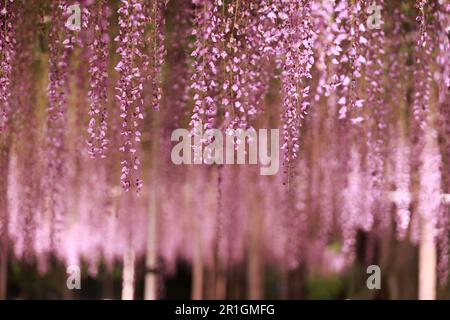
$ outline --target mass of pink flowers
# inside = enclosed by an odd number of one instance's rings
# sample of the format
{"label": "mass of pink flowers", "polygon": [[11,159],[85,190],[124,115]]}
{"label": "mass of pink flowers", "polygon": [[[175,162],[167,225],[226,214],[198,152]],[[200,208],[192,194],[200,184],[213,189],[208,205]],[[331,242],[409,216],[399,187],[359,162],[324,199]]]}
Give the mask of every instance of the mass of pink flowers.
{"label": "mass of pink flowers", "polygon": [[[131,249],[137,257],[146,255],[149,232],[149,212],[156,212],[156,254],[167,275],[176,272],[177,262],[201,260],[203,267],[227,272],[245,264],[256,251],[262,263],[286,272],[300,268],[312,273],[342,273],[357,260],[375,263],[382,254],[392,254],[390,243],[407,242],[417,246],[423,237],[424,223],[431,227],[431,237],[436,245],[439,280],[444,284],[448,277],[450,182],[450,3],[446,0],[387,1],[383,0],[49,0],[0,0],[0,250],[9,250],[16,260],[37,264],[42,273],[48,272],[54,257],[67,264],[86,263],[94,275],[102,262],[111,267]],[[275,176],[260,176],[255,165],[174,165],[170,160],[172,131],[178,128],[193,129],[200,124],[206,129],[280,129],[280,172]],[[76,31],[66,27],[72,4],[80,7],[80,24]]]}

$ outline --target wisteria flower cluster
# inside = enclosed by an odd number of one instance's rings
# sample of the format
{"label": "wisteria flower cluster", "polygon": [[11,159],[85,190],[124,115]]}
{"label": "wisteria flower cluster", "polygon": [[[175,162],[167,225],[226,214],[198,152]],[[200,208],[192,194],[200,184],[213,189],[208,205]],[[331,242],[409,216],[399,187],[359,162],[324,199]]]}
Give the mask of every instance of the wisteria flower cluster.
{"label": "wisteria flower cluster", "polygon": [[[215,291],[210,297],[223,298],[227,281],[240,277],[242,269],[248,270],[250,293],[261,296],[261,274],[272,267],[284,282],[293,274],[304,282],[306,276],[341,272],[352,265],[390,263],[386,257],[414,257],[419,246],[418,270],[435,270],[440,284],[445,284],[449,271],[450,115],[450,4],[445,0],[384,1],[380,0],[30,0],[0,0],[0,248],[10,247],[14,259],[35,262],[41,272],[49,270],[53,257],[70,264],[86,261],[93,275],[102,261],[112,268],[118,259],[127,267],[146,254],[147,268],[173,274],[180,260],[192,263],[196,281],[195,297],[201,296],[205,272],[213,270]],[[254,166],[213,165],[201,166],[176,165],[169,161],[172,149],[171,132],[186,127],[195,146],[222,142],[197,133],[216,128],[227,134],[236,129],[281,129],[281,154],[284,174],[263,178]],[[188,159],[200,155],[201,148],[181,150]],[[79,28],[66,27],[71,20],[81,22]],[[249,149],[248,138],[236,143]]]}

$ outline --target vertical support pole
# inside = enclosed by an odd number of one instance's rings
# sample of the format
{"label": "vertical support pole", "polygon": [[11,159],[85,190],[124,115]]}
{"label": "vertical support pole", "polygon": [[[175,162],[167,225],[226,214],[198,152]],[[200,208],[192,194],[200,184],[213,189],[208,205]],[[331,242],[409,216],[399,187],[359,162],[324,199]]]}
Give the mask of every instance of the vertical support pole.
{"label": "vertical support pole", "polygon": [[225,272],[224,267],[220,266],[220,261],[219,259],[217,266],[216,264],[216,269],[215,290],[215,299],[218,300],[222,300],[226,299],[227,283],[226,275]]}
{"label": "vertical support pole", "polygon": [[248,290],[247,295],[250,300],[258,300],[262,299],[263,292],[262,279],[262,270],[261,243],[260,239],[261,233],[261,221],[259,209],[256,203],[249,201],[250,211],[250,227],[248,231],[249,233],[249,247],[248,245],[249,260],[247,268]]}
{"label": "vertical support pole", "polygon": [[[185,198],[187,207],[191,208],[189,213],[192,221],[191,229],[193,233],[193,253],[192,270],[191,293],[191,300],[199,300],[203,299],[204,264],[203,260],[202,231],[201,233],[202,215],[198,210],[199,209],[193,196],[197,196],[196,192],[198,192],[198,182],[201,176],[189,175],[190,179],[192,183],[187,185]],[[205,210],[208,205],[205,198]]]}
{"label": "vertical support pole", "polygon": [[7,246],[3,235],[0,241],[2,242],[0,251],[0,300],[4,300],[6,299],[7,287],[7,256]]}
{"label": "vertical support pole", "polygon": [[[151,157],[150,179],[148,220],[147,235],[146,262],[144,296],[144,300],[157,300],[157,227],[158,219],[157,221],[158,181],[158,165],[159,140],[155,138],[152,142]],[[158,111],[154,113],[153,122],[153,131],[157,137],[160,135],[160,130],[159,119],[160,115]]]}
{"label": "vertical support pole", "polygon": [[220,254],[221,249],[221,240],[223,236],[222,231],[222,200],[222,166],[218,166],[217,174],[218,173],[217,179],[218,183],[217,187],[218,193],[218,203],[216,219],[216,237],[215,241],[214,264],[214,298],[217,300],[225,300],[227,293],[227,286],[226,271],[227,267]]}
{"label": "vertical support pole", "polygon": [[134,300],[134,289],[135,267],[135,258],[134,251],[130,248],[124,256],[123,261],[123,273],[122,280],[123,278],[122,291],[122,300]]}
{"label": "vertical support pole", "polygon": [[8,255],[8,222],[7,199],[7,189],[9,158],[9,149],[7,146],[9,145],[6,138],[2,136],[2,140],[0,140],[0,172],[4,173],[4,175],[0,180],[0,300],[5,300],[7,295],[7,291]]}
{"label": "vertical support pole", "polygon": [[422,218],[421,223],[421,231],[422,233],[419,246],[419,300],[436,300],[436,277],[437,259],[436,246],[433,234],[432,222]]}
{"label": "vertical support pole", "polygon": [[144,296],[145,300],[157,300],[157,275],[156,271],[157,265],[157,227],[156,204],[156,186],[157,185],[153,184],[149,192],[149,198],[150,206],[148,214],[147,244],[146,259],[145,289]]}
{"label": "vertical support pole", "polygon": [[191,296],[192,300],[201,300],[203,297],[203,267],[201,235],[199,233],[197,228],[196,233],[196,242],[194,250],[195,250],[194,255],[194,259],[192,267],[192,274],[193,278],[192,285]]}
{"label": "vertical support pole", "polygon": [[435,194],[437,190],[441,191],[441,178],[440,174],[441,158],[439,154],[439,149],[436,130],[429,128],[424,137],[424,144],[421,157],[419,199],[420,223],[420,228],[421,234],[419,246],[419,287],[418,298],[421,300],[436,300],[437,264],[437,252],[435,235],[436,227],[436,222],[439,215],[439,210],[442,194]]}

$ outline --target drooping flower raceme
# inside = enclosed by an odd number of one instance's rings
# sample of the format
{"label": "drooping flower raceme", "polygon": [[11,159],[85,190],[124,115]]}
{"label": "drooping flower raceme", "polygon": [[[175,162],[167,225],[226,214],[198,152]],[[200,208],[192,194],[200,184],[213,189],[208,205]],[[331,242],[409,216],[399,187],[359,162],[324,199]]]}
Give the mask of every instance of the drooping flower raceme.
{"label": "drooping flower raceme", "polygon": [[436,238],[438,221],[442,209],[441,204],[441,195],[442,191],[441,180],[441,165],[442,161],[437,142],[437,135],[435,130],[428,128],[424,138],[424,146],[420,158],[421,162],[419,171],[420,175],[419,195],[418,204],[418,211],[422,220],[425,221],[425,225],[429,228],[425,227],[421,228],[422,234],[420,236]]}
{"label": "drooping flower raceme", "polygon": [[14,28],[15,30],[14,20],[15,14],[13,8],[14,3],[13,0],[2,1],[0,5],[0,28],[2,28],[0,35],[0,133],[6,130],[6,126],[8,121],[8,116],[10,112],[11,84],[12,65],[15,52],[15,41]]}
{"label": "drooping flower raceme", "polygon": [[419,31],[415,49],[414,74],[414,85],[413,110],[414,116],[420,128],[424,129],[426,125],[427,119],[429,112],[429,106],[431,91],[431,83],[432,79],[431,62],[434,43],[432,40],[431,31],[432,33],[431,27],[427,21],[426,11],[430,10],[428,0],[417,0],[417,7],[420,13],[416,19],[419,25]]}
{"label": "drooping flower raceme", "polygon": [[149,60],[149,75],[151,83],[152,95],[151,102],[152,108],[156,110],[160,107],[162,96],[162,68],[167,53],[165,43],[165,22],[164,13],[168,0],[154,0],[145,6],[146,12],[148,15],[148,20],[152,27],[148,40],[150,48],[150,57],[142,56]]}
{"label": "drooping flower raceme", "polygon": [[142,49],[144,36],[145,27],[144,23],[146,19],[144,14],[142,1],[138,0],[133,0],[127,1],[123,0],[118,10],[119,18],[119,34],[115,39],[119,46],[117,52],[120,56],[120,60],[114,69],[120,73],[120,78],[116,86],[116,97],[120,105],[122,122],[121,130],[121,134],[123,141],[120,150],[122,154],[121,166],[122,165],[120,180],[125,191],[129,191],[132,187],[139,191],[142,186],[142,181],[137,175],[140,163],[137,153],[141,136],[141,132],[139,129],[139,123],[144,118],[143,113],[143,85],[145,78],[145,74],[141,68],[148,68],[148,60],[143,66],[139,63],[143,55]]}
{"label": "drooping flower raceme", "polygon": [[283,118],[284,122],[283,127],[283,133],[284,141],[282,149],[286,149],[285,155],[285,162],[288,167],[292,165],[292,161],[296,158],[299,150],[300,138],[300,127],[305,116],[307,115],[310,104],[309,97],[310,85],[309,87],[308,79],[312,78],[311,71],[314,61],[312,46],[314,40],[315,34],[312,28],[310,0],[300,1],[279,2],[278,11],[274,19],[278,17],[281,21],[279,42],[276,48],[277,61],[281,74],[281,78],[283,86],[283,103],[284,111]]}
{"label": "drooping flower raceme", "polygon": [[59,251],[61,242],[60,236],[63,229],[66,212],[66,207],[64,193],[65,187],[65,180],[67,176],[65,130],[67,122],[68,68],[70,55],[75,43],[75,34],[71,32],[66,33],[67,38],[62,38],[60,30],[64,28],[64,22],[68,15],[67,10],[67,2],[61,0],[52,4],[52,20],[49,37],[49,75],[48,96],[49,102],[47,110],[47,118],[46,137],[47,141],[46,152],[47,157],[46,170],[44,181],[44,188],[46,189],[49,199],[49,209],[51,213],[52,220],[51,237],[52,245],[55,250]]}
{"label": "drooping flower raceme", "polygon": [[410,148],[400,137],[394,151],[395,153],[394,157],[395,165],[395,184],[396,188],[395,192],[396,196],[395,202],[396,208],[396,221],[397,237],[400,239],[405,239],[411,218],[410,205],[411,201],[410,176]]}
{"label": "drooping flower raceme", "polygon": [[93,8],[89,24],[92,34],[88,48],[90,52],[89,59],[90,89],[88,93],[90,103],[88,133],[89,137],[87,141],[89,148],[89,155],[93,158],[104,158],[108,143],[106,136],[107,132],[107,119],[108,115],[107,106],[108,101],[107,96],[108,80],[109,34],[108,35],[109,25],[108,17],[110,13],[108,5],[106,1],[101,1],[98,5]]}

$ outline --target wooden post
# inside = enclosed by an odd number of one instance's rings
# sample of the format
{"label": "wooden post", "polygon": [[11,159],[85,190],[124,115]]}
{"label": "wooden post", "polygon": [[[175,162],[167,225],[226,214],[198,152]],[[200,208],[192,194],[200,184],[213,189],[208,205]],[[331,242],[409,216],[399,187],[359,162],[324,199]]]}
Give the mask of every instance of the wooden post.
{"label": "wooden post", "polygon": [[202,240],[200,232],[196,229],[195,239],[194,258],[192,266],[192,276],[193,278],[192,283],[191,296],[192,300],[201,300],[203,297],[203,272],[204,274],[203,267],[203,263]]}
{"label": "wooden post", "polygon": [[[144,296],[145,300],[157,300],[157,225],[158,221],[157,219],[158,183],[158,175],[159,165],[158,160],[159,142],[157,138],[152,141],[151,154],[150,158],[151,160],[150,167],[149,203],[148,218],[147,237],[146,262]],[[156,136],[160,136],[159,116],[160,116],[159,112],[155,112],[153,119],[153,130]]]}
{"label": "wooden post", "polygon": [[421,219],[421,235],[419,247],[419,292],[418,296],[420,300],[436,300],[436,277],[437,259],[435,239],[434,239],[432,222],[425,219]]}
{"label": "wooden post", "polygon": [[217,266],[216,264],[215,294],[215,299],[218,300],[222,300],[226,299],[227,283],[225,272],[224,268],[220,266],[220,259]]}
{"label": "wooden post", "polygon": [[2,172],[4,176],[0,180],[0,300],[6,299],[7,295],[7,284],[8,262],[8,222],[7,199],[7,189],[9,158],[9,145],[7,139],[3,137],[4,139],[0,140],[0,172]]}
{"label": "wooden post", "polygon": [[[198,192],[197,182],[202,177],[194,175],[189,175],[191,183],[186,185],[185,196],[186,206],[191,208],[190,213],[192,223],[191,228],[193,235],[194,248],[193,249],[192,273],[191,294],[191,300],[199,300],[203,299],[204,268],[202,238],[201,226],[202,222],[202,217],[198,210],[193,197],[197,196],[196,191]],[[205,208],[208,208],[208,201],[205,199]]]}
{"label": "wooden post", "polygon": [[248,290],[247,295],[250,300],[258,300],[262,299],[263,293],[262,276],[262,272],[261,239],[260,240],[262,224],[259,210],[257,203],[253,203],[250,199],[249,204],[250,214],[249,241],[248,249],[249,259],[247,267]]}
{"label": "wooden post", "polygon": [[2,241],[0,252],[0,300],[4,300],[6,299],[7,287],[7,256],[7,243],[5,239],[5,236],[2,236],[1,243]]}
{"label": "wooden post", "polygon": [[[437,261],[436,244],[434,239],[432,222],[425,219],[421,219],[421,237],[419,245],[419,281],[418,298],[421,300],[436,300],[436,289]],[[450,194],[441,194],[441,201],[444,205],[450,203]],[[388,197],[391,201],[395,202],[400,195],[395,192],[388,192]]]}
{"label": "wooden post", "polygon": [[222,202],[221,196],[222,192],[221,188],[223,187],[222,180],[223,178],[222,173],[223,167],[218,165],[217,174],[218,187],[217,185],[219,203],[218,201],[216,220],[216,235],[214,247],[215,250],[214,255],[214,299],[218,300],[222,300],[226,299],[227,292],[226,265],[226,261],[222,261],[220,253],[221,249],[221,243],[223,235],[222,225],[223,219],[221,210]]}
{"label": "wooden post", "polygon": [[145,300],[157,300],[157,275],[156,271],[157,267],[157,223],[156,200],[156,185],[152,179],[153,183],[149,192],[149,199],[150,207],[148,213],[147,245],[146,258],[145,290],[144,295]]}
{"label": "wooden post", "polygon": [[124,255],[123,259],[122,288],[122,300],[134,300],[134,289],[135,267],[135,258],[134,251],[131,249]]}

